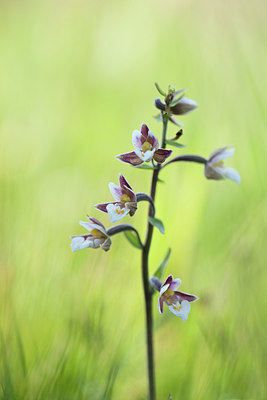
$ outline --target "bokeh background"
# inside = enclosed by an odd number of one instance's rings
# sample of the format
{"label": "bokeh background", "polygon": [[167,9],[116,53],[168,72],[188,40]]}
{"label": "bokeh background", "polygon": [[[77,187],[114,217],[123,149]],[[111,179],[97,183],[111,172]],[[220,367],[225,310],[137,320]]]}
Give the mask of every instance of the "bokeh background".
{"label": "bokeh background", "polygon": [[[155,232],[150,260],[150,272],[154,271],[170,246],[172,253],[166,272],[182,279],[182,290],[199,295],[200,301],[193,304],[188,321],[184,323],[166,310],[162,317],[158,312],[154,298],[156,370],[158,399],[165,400],[171,392],[173,399],[250,399],[267,399],[266,270],[267,197],[266,162],[266,63],[267,59],[266,2],[258,0],[235,1],[181,0],[90,1],[81,0],[29,1],[1,0],[0,5],[0,161],[1,195],[0,306],[0,398],[7,400],[22,399],[137,400],[146,399],[146,355],[144,341],[144,309],[140,270],[140,253],[129,244],[123,235],[114,236],[111,251],[87,250],[71,253],[69,235],[85,233],[77,221],[86,219],[86,213],[99,218],[108,226],[108,218],[93,208],[94,204],[111,200],[108,183],[117,182],[120,171],[126,176],[135,191],[149,191],[151,173],[115,161],[114,155],[131,150],[131,132],[145,122],[160,137],[161,126],[153,117],[156,113],[152,102],[157,95],[153,82],[157,80],[164,89],[170,83],[178,88],[188,87],[188,96],[200,103],[200,110],[179,119],[184,123],[183,149],[175,149],[176,154],[194,153],[207,157],[214,149],[230,144],[236,145],[236,156],[227,162],[243,175],[240,187],[231,181],[218,182],[205,180],[202,165],[174,164],[162,172],[157,194],[157,214],[165,223],[166,235]],[[142,203],[134,219],[127,218],[144,236],[147,205]],[[171,125],[168,136],[173,137],[177,130]]]}

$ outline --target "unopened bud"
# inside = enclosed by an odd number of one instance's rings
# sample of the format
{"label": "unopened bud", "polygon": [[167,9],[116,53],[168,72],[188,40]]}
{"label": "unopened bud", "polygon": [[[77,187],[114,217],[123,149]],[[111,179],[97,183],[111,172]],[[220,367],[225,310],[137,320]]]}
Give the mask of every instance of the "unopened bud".
{"label": "unopened bud", "polygon": [[170,107],[170,110],[172,114],[177,115],[181,115],[186,114],[193,111],[198,108],[199,108],[198,104],[193,100],[188,98],[183,97],[175,106]]}
{"label": "unopened bud", "polygon": [[156,107],[157,108],[162,111],[165,111],[166,107],[165,103],[164,103],[159,99],[161,98],[156,98],[154,102],[154,103]]}
{"label": "unopened bud", "polygon": [[157,276],[152,276],[150,279],[150,283],[152,287],[156,290],[160,292],[160,289],[162,285],[162,283],[159,278],[155,277]]}

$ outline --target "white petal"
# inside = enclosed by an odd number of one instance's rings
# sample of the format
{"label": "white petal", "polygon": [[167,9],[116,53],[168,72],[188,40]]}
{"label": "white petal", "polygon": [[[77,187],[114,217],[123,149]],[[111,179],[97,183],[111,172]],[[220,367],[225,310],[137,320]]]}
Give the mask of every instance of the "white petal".
{"label": "white petal", "polygon": [[122,193],[122,191],[120,187],[111,182],[110,182],[108,186],[109,186],[110,191],[113,197],[116,201],[120,201]]}
{"label": "white petal", "polygon": [[215,166],[211,166],[211,167],[214,173],[218,175],[218,177],[225,178],[225,168],[223,166],[219,165]]}
{"label": "white petal", "polygon": [[148,150],[144,152],[140,150],[136,149],[134,149],[134,151],[139,158],[143,161],[146,162],[146,161],[150,161],[153,157],[154,153],[156,149],[150,150]]}
{"label": "white petal", "polygon": [[121,208],[119,205],[109,204],[108,205],[106,208],[109,216],[112,223],[116,222],[120,220],[126,215],[130,212],[130,209],[125,207]]}
{"label": "white petal", "polygon": [[72,250],[73,252],[84,249],[90,247],[92,247],[92,240],[90,239],[86,239],[85,241],[83,237],[74,237],[76,238],[72,238],[71,245]]}
{"label": "white petal", "polygon": [[98,225],[94,224],[89,222],[79,221],[79,224],[82,226],[90,232],[94,229],[98,229]]}
{"label": "white petal", "polygon": [[190,312],[191,307],[190,303],[186,300],[183,300],[181,303],[181,307],[179,311],[178,310],[173,307],[175,306],[169,306],[169,310],[177,316],[181,318],[184,322],[187,320],[189,312]]}
{"label": "white petal", "polygon": [[215,164],[220,162],[234,155],[235,151],[235,149],[233,148],[228,148],[230,149],[221,152],[213,158],[212,159],[212,164]]}
{"label": "white petal", "polygon": [[141,134],[138,130],[134,130],[132,134],[132,143],[135,149],[136,148],[137,150],[141,150],[142,148],[142,144],[141,139],[142,135]]}
{"label": "white petal", "polygon": [[94,239],[93,242],[93,246],[89,246],[92,247],[96,248],[100,247],[100,245],[107,239],[102,238],[100,239]]}
{"label": "white petal", "polygon": [[162,286],[160,292],[160,296],[162,296],[162,294],[166,292],[168,289],[170,285],[171,284],[167,284],[167,285]]}
{"label": "white petal", "polygon": [[226,168],[224,173],[225,177],[230,179],[239,184],[241,183],[241,178],[238,172],[234,169],[229,167],[230,168]]}
{"label": "white petal", "polygon": [[181,284],[181,279],[177,278],[178,279],[173,280],[171,284],[170,285],[170,289],[172,290],[176,290]]}
{"label": "white petal", "polygon": [[105,229],[101,226],[97,224],[96,224],[82,221],[78,221],[80,222],[78,223],[90,232],[95,229],[101,232],[105,235],[106,235],[106,233]]}
{"label": "white petal", "polygon": [[225,146],[221,148],[214,150],[210,155],[209,160],[211,160],[216,156],[228,150],[228,149],[234,147],[231,145],[229,146]]}
{"label": "white petal", "polygon": [[159,296],[157,304],[157,307],[160,313],[162,314],[163,313],[163,309],[161,309],[161,296]]}

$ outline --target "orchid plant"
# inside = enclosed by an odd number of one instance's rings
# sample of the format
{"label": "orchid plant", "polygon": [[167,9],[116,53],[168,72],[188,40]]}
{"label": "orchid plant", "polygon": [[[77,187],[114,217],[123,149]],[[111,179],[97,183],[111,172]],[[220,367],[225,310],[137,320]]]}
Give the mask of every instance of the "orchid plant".
{"label": "orchid plant", "polygon": [[123,232],[131,244],[142,252],[142,277],[145,305],[148,384],[148,400],[156,400],[154,364],[153,331],[152,298],[155,293],[159,291],[158,304],[158,309],[161,315],[165,303],[173,314],[186,322],[191,308],[191,303],[198,300],[198,296],[176,290],[181,286],[181,280],[170,275],[162,283],[162,279],[170,254],[169,249],[161,264],[151,277],[149,273],[149,255],[154,227],[158,228],[164,234],[164,227],[162,221],[156,217],[155,202],[156,189],[159,178],[160,171],[172,163],[181,162],[192,162],[202,164],[204,168],[204,175],[207,179],[222,180],[229,178],[237,183],[241,181],[239,173],[235,170],[224,165],[224,160],[235,154],[233,146],[227,146],[214,151],[208,159],[197,155],[181,155],[168,159],[174,151],[165,147],[171,146],[178,149],[184,146],[178,142],[183,132],[181,128],[172,139],[167,139],[167,129],[169,121],[180,128],[181,124],[174,117],[174,115],[184,115],[197,109],[198,105],[194,100],[186,98],[184,89],[176,90],[170,86],[165,93],[156,82],[156,87],[163,100],[156,98],[154,103],[159,112],[155,118],[162,123],[162,129],[161,146],[159,140],[146,124],[142,124],[140,131],[134,129],[132,136],[133,151],[117,155],[117,159],[136,168],[151,170],[152,174],[150,194],[135,192],[121,173],[119,177],[119,186],[113,183],[109,183],[109,189],[115,201],[97,204],[94,208],[109,215],[111,223],[119,221],[128,215],[134,218],[139,202],[145,201],[149,202],[146,237],[142,241],[136,228],[129,224],[121,224],[105,229],[104,225],[96,218],[88,217],[89,222],[80,221],[80,225],[84,227],[89,233],[71,236],[71,247],[73,252],[88,248],[101,248],[105,251],[109,251],[111,244],[111,236]]}

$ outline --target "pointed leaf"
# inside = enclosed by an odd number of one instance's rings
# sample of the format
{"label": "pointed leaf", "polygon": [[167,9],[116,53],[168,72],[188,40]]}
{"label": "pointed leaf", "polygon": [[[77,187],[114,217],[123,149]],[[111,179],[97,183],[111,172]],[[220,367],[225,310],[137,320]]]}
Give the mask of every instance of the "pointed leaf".
{"label": "pointed leaf", "polygon": [[158,178],[158,182],[161,183],[165,183],[165,181],[161,180],[163,179]]}
{"label": "pointed leaf", "polygon": [[142,165],[135,167],[139,169],[154,170],[155,168],[150,165],[146,164],[142,164]]}
{"label": "pointed leaf", "polygon": [[143,249],[142,248],[137,237],[135,233],[131,231],[125,231],[124,234],[128,241],[135,247],[139,249]]}
{"label": "pointed leaf", "polygon": [[149,216],[148,219],[150,223],[151,224],[155,227],[159,229],[159,231],[163,234],[165,233],[164,228],[163,222],[159,219],[154,217]]}
{"label": "pointed leaf", "polygon": [[166,140],[165,142],[171,146],[179,148],[182,148],[186,146],[186,145],[181,144],[176,142],[172,140]]}
{"label": "pointed leaf", "polygon": [[183,124],[182,124],[175,119],[172,115],[171,115],[168,116],[169,121],[176,125],[180,127],[183,127]]}
{"label": "pointed leaf", "polygon": [[164,258],[153,275],[160,279],[163,277],[167,263],[168,263],[171,253],[171,249],[169,248]]}
{"label": "pointed leaf", "polygon": [[160,94],[163,96],[166,96],[166,94],[159,86],[157,82],[153,83],[155,84],[155,86]]}

